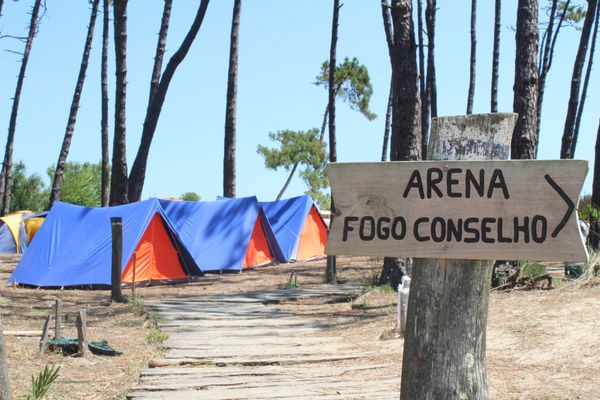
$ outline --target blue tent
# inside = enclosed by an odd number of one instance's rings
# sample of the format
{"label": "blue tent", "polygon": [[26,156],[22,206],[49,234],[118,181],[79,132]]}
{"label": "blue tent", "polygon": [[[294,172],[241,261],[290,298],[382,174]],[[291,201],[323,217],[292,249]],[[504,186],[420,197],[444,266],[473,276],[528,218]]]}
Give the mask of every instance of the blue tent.
{"label": "blue tent", "polygon": [[123,230],[123,249],[122,268],[124,275],[135,251],[138,271],[136,282],[149,281],[158,275],[168,281],[171,276],[179,278],[192,275],[201,275],[200,271],[172,229],[157,199],[149,200],[115,207],[101,208],[88,208],[61,202],[55,202],[44,222],[8,282],[43,287],[53,287],[91,285],[111,285],[112,240],[111,217],[121,217]]}
{"label": "blue tent", "polygon": [[248,197],[226,201],[198,202],[160,200],[160,203],[178,235],[187,248],[199,267],[203,272],[228,270],[239,271],[243,268],[255,266],[263,263],[282,260],[283,256],[266,217],[255,197]]}
{"label": "blue tent", "polygon": [[260,203],[270,223],[286,261],[299,260],[315,257],[324,256],[324,249],[327,238],[327,228],[316,207],[311,197],[307,195],[292,198]]}

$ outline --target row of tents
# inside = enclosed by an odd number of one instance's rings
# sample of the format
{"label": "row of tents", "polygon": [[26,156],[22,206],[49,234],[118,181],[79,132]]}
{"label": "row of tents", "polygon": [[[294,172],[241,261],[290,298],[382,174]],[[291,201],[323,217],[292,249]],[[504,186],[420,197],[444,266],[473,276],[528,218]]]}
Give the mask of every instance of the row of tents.
{"label": "row of tents", "polygon": [[112,248],[111,217],[122,217],[122,282],[128,284],[167,282],[185,280],[210,272],[236,271],[271,263],[297,261],[323,256],[327,235],[326,225],[309,195],[294,198],[270,202],[260,202],[254,197],[197,202],[151,199],[121,206],[102,208],[88,208],[61,202],[55,203],[7,283],[39,287],[100,286],[110,285]]}

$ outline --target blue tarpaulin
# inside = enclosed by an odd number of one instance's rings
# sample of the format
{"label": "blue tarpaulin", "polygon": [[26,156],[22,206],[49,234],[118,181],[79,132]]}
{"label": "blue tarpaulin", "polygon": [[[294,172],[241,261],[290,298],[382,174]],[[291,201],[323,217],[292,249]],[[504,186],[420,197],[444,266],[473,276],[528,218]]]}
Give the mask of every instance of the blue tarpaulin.
{"label": "blue tarpaulin", "polygon": [[199,270],[173,231],[157,199],[151,199],[121,206],[102,208],[88,208],[61,202],[55,202],[44,223],[38,231],[34,240],[7,282],[44,287],[54,287],[88,285],[111,285],[112,240],[111,217],[122,217],[123,244],[122,270],[125,268],[151,221],[157,214],[161,217],[172,243],[177,249],[187,275],[200,275]]}
{"label": "blue tarpaulin", "polygon": [[[298,260],[298,250],[304,225],[311,210],[315,206],[311,197],[307,195],[292,198],[260,203],[270,223],[286,262],[293,260]],[[324,222],[321,229],[326,230]]]}
{"label": "blue tarpaulin", "polygon": [[161,200],[160,203],[178,235],[199,267],[203,272],[231,270],[238,271],[242,269],[245,257],[257,220],[259,220],[268,244],[269,250],[275,261],[281,261],[283,256],[266,217],[255,197],[247,197],[226,201],[196,202]]}

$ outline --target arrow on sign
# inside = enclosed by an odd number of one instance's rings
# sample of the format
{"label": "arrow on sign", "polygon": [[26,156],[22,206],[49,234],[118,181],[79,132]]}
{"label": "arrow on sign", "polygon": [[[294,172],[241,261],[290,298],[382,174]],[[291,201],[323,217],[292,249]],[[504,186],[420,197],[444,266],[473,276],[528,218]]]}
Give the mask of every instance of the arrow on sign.
{"label": "arrow on sign", "polygon": [[544,177],[549,184],[560,196],[565,202],[568,206],[567,211],[560,222],[555,228],[551,234],[552,238],[555,238],[567,223],[569,219],[575,208],[575,204],[573,202],[556,182],[547,174]]}

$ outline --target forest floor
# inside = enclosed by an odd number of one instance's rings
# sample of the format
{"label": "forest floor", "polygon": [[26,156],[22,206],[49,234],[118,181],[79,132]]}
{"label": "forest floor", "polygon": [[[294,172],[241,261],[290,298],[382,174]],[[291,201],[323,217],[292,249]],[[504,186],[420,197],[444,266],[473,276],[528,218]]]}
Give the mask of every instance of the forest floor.
{"label": "forest floor", "polygon": [[[60,375],[49,391],[48,399],[122,399],[139,379],[139,371],[147,365],[148,360],[162,353],[154,332],[144,324],[146,317],[138,315],[136,306],[111,304],[109,291],[65,290],[61,291],[18,288],[0,286],[0,312],[3,316],[5,336],[13,393],[15,397],[25,394],[31,386],[31,380],[48,364],[60,366]],[[505,292],[495,292],[491,295],[487,335],[487,368],[490,399],[564,400],[569,399],[591,400],[600,398],[600,388],[597,383],[600,365],[600,287],[584,287],[574,282],[566,282],[551,290],[516,290]],[[397,293],[384,291],[375,291],[360,301],[344,300],[331,301],[328,296],[276,303],[267,306],[302,316],[337,321],[325,333],[348,342],[359,348],[378,346],[380,352],[374,362],[395,364],[399,368],[392,375],[400,375],[403,340],[395,331]],[[325,261],[321,260],[300,264],[277,265],[260,268],[239,274],[208,275],[191,283],[135,289],[142,302],[195,295],[234,294],[254,290],[283,288],[293,270],[302,288],[322,283]],[[104,339],[124,354],[114,357],[89,355],[85,358],[65,357],[58,353],[46,352],[40,356],[38,351],[39,337],[14,336],[9,332],[40,329],[56,298],[62,298],[64,305],[63,335],[76,336],[74,320],[77,310],[85,308],[88,314],[88,335],[92,341]],[[380,260],[354,257],[337,259],[343,281],[362,284],[366,289],[377,276],[381,264]],[[0,262],[0,281],[5,282],[15,262],[7,259]],[[342,362],[347,366],[352,360]]]}

